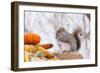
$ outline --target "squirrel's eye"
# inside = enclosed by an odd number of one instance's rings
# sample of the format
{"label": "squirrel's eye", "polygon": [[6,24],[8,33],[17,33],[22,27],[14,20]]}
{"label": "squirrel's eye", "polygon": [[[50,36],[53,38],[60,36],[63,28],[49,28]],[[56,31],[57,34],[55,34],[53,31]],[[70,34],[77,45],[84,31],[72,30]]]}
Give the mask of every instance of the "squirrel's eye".
{"label": "squirrel's eye", "polygon": [[81,32],[80,35],[81,36],[82,36]]}

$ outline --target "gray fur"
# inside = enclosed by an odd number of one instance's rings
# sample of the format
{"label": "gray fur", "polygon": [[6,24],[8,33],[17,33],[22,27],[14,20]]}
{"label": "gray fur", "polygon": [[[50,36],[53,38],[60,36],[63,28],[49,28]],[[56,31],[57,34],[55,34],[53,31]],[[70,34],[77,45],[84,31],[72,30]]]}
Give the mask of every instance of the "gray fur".
{"label": "gray fur", "polygon": [[77,49],[77,41],[74,35],[67,32],[64,28],[60,28],[57,32],[56,34],[56,38],[60,41],[65,43],[69,43],[71,47],[70,50],[71,51],[76,51]]}

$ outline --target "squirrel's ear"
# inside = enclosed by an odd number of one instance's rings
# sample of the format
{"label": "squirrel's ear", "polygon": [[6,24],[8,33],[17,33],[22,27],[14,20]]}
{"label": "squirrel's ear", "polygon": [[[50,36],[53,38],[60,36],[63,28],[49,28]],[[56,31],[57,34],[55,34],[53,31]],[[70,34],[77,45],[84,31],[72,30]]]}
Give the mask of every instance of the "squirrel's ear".
{"label": "squirrel's ear", "polygon": [[74,35],[79,34],[77,33],[82,32],[82,28],[81,27],[77,27],[73,32]]}

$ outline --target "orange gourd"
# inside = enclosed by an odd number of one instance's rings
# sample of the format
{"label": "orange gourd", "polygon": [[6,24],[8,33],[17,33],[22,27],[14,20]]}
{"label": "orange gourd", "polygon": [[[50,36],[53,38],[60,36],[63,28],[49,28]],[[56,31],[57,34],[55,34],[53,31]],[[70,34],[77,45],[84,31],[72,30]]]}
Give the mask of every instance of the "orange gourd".
{"label": "orange gourd", "polygon": [[28,33],[24,35],[24,44],[36,44],[40,43],[41,38],[38,34],[34,33]]}

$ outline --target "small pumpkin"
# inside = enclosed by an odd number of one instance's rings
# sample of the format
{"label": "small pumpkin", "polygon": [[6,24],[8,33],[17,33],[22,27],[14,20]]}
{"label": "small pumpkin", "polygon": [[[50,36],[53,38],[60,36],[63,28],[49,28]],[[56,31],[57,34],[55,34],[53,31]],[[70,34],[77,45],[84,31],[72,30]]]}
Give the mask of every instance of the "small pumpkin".
{"label": "small pumpkin", "polygon": [[40,43],[41,39],[41,38],[38,34],[34,33],[28,33],[24,35],[24,43],[27,44],[36,44]]}

